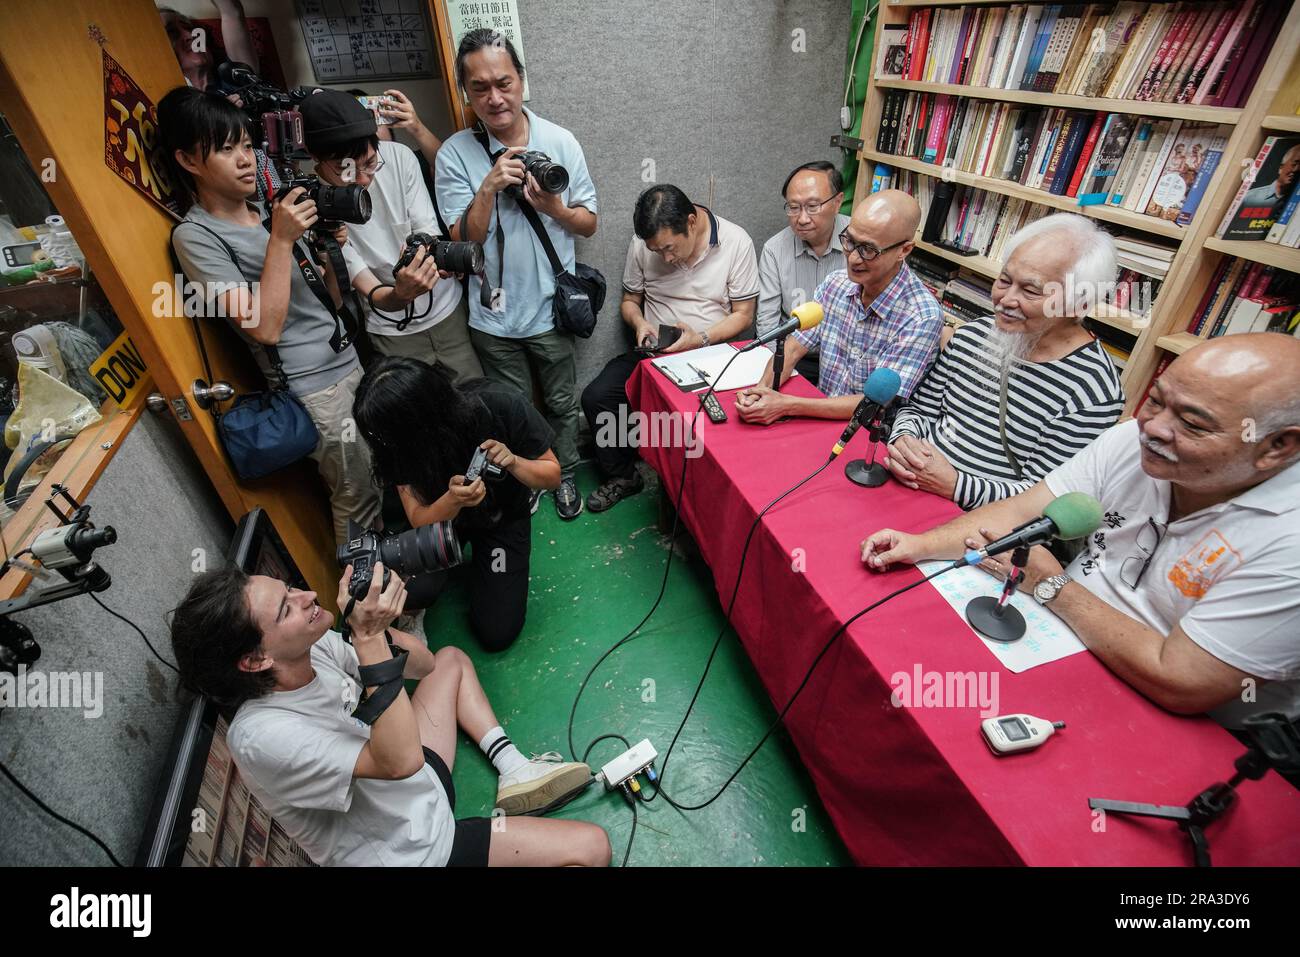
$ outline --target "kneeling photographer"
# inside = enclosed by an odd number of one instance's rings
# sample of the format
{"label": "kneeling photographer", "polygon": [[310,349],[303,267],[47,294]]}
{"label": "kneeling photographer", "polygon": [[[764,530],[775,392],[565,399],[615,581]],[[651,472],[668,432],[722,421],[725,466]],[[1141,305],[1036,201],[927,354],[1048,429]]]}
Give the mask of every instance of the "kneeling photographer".
{"label": "kneeling photographer", "polygon": [[[608,865],[610,852],[605,832],[591,823],[522,817],[501,828],[485,817],[456,820],[452,775],[459,724],[500,774],[495,805],[508,815],[538,813],[562,803],[587,787],[592,777],[586,764],[562,761],[556,752],[527,760],[504,733],[468,656],[453,646],[432,652],[421,639],[389,627],[405,601],[403,580],[378,564],[359,597],[348,593],[354,568],[345,568],[337,598],[350,636],[346,641],[311,592],[293,588],[277,578],[247,575],[234,565],[200,574],[171,618],[171,636],[184,687],[235,710],[226,738],[243,782],[316,864],[327,866],[515,866]],[[403,681],[418,682],[409,695]]]}
{"label": "kneeling photographer", "polygon": [[[449,366],[459,383],[484,374],[469,337],[468,316],[460,282],[452,274],[482,272],[482,251],[476,244],[435,244],[442,232],[415,153],[400,142],[378,140],[375,115],[352,95],[337,90],[320,90],[300,102],[306,146],[316,164],[316,175],[333,186],[354,185],[364,188],[370,199],[371,215],[366,223],[349,225],[342,253],[353,288],[364,303],[370,342],[379,356],[408,356]],[[444,261],[436,261],[435,248]]]}
{"label": "kneeling photographer", "polygon": [[186,280],[213,290],[207,314],[225,318],[247,344],[272,389],[287,389],[303,408],[319,436],[310,453],[329,489],[336,540],[343,541],[349,518],[369,527],[379,519],[380,497],[371,480],[367,449],[347,436],[345,428],[362,371],[355,348],[350,344],[338,316],[311,287],[300,240],[320,218],[316,203],[299,184],[275,201],[268,219],[253,202],[257,193],[258,165],[246,114],[219,94],[179,86],[158,103],[159,130],[168,164],[190,207],[172,234],[172,247]]}
{"label": "kneeling photographer", "polygon": [[[354,410],[357,429],[369,445],[379,486],[397,491],[411,526],[451,521],[459,539],[472,545],[469,567],[470,626],[484,650],[501,651],[514,642],[526,618],[531,544],[531,491],[560,485],[560,465],[552,448],[556,435],[526,397],[508,385],[480,379],[455,387],[447,370],[416,359],[388,357],[372,366],[358,386]],[[447,571],[432,571],[414,576],[407,582],[409,609],[426,609],[446,587]]]}

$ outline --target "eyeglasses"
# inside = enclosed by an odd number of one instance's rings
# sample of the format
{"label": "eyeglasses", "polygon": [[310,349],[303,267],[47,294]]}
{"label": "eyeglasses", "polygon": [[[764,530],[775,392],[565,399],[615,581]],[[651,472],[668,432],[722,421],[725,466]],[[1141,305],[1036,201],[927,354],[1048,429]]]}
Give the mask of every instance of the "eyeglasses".
{"label": "eyeglasses", "polygon": [[[369,175],[374,175],[384,166],[385,162],[377,153],[370,161],[363,165],[355,165],[354,172]],[[348,171],[344,165],[346,162],[355,164],[355,160],[344,159],[325,161],[342,177],[347,179]]]}
{"label": "eyeglasses", "polygon": [[783,208],[787,216],[793,218],[797,218],[801,211],[805,212],[810,216],[814,216],[821,210],[832,202],[839,194],[837,193],[821,201],[815,201],[803,204],[791,203],[783,203]]}
{"label": "eyeglasses", "polygon": [[[1159,525],[1154,519],[1149,517],[1146,524],[1139,532],[1137,542],[1141,554],[1128,557],[1121,565],[1120,578],[1122,582],[1135,591],[1151,563],[1155,552],[1167,527]],[[1132,571],[1136,567],[1136,574]]]}
{"label": "eyeglasses", "polygon": [[871,262],[884,253],[904,244],[910,240],[901,240],[882,249],[870,243],[858,243],[852,240],[846,230],[839,235],[839,239],[847,257],[855,253],[865,262]]}

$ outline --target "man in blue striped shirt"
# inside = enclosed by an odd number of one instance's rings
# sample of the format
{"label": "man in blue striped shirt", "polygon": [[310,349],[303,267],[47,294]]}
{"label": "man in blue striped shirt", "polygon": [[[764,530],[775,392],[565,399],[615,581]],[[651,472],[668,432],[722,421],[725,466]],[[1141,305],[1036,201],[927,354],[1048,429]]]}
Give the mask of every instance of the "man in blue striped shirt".
{"label": "man in blue striped shirt", "polygon": [[962,325],[895,421],[886,466],[903,485],[948,497],[967,510],[1023,492],[1079,452],[1117,421],[1125,404],[1118,373],[1101,344],[1080,324],[1091,306],[1114,281],[1117,267],[1114,240],[1091,220],[1077,214],[1059,213],[1034,221],[1008,240],[1003,268],[991,291],[995,315]]}
{"label": "man in blue striped shirt", "polygon": [[891,368],[901,379],[900,398],[911,394],[937,355],[943,322],[941,304],[906,264],[920,218],[920,207],[910,195],[898,190],[885,190],[868,196],[856,209],[841,237],[847,268],[830,274],[813,296],[822,305],[826,316],[818,327],[793,334],[787,344],[783,383],[796,365],[812,348],[821,353],[819,386],[826,398],[795,396],[773,390],[771,365],[761,383],[738,394],[735,405],[743,422],[767,425],[787,416],[801,416],[848,420],[860,399],[865,380],[876,368]]}

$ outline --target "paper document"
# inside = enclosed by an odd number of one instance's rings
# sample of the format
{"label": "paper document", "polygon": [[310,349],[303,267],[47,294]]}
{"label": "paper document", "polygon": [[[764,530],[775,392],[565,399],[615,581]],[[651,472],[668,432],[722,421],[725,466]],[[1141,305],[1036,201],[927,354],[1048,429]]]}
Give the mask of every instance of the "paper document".
{"label": "paper document", "polygon": [[[696,382],[700,390],[711,385],[719,392],[745,388],[756,384],[762,377],[773,354],[765,348],[758,348],[746,353],[739,353],[731,344],[723,343],[703,348],[654,358],[652,363],[678,385],[689,388]],[[721,382],[716,380],[730,361]]]}
{"label": "paper document", "polygon": [[[1009,603],[1022,613],[1026,622],[1026,635],[1017,641],[1006,643],[990,640],[970,629],[1008,670],[1016,673],[1087,650],[1075,634],[1058,616],[1027,594],[1017,591]],[[957,612],[967,626],[964,609],[971,599],[984,595],[998,597],[1003,583],[976,567],[967,566],[943,574],[929,583]],[[943,561],[918,562],[917,568],[924,574],[931,574],[951,563]]]}

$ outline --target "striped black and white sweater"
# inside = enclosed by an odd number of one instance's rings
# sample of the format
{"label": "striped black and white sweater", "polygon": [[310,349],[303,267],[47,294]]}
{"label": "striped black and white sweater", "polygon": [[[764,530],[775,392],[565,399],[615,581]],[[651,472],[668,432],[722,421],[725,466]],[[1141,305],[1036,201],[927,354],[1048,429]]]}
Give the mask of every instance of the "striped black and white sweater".
{"label": "striped black and white sweater", "polygon": [[1043,363],[1015,362],[1009,376],[1006,431],[1008,443],[1022,467],[1023,477],[1018,480],[998,434],[1000,369],[996,359],[986,352],[986,341],[995,324],[990,316],[964,325],[956,333],[897,417],[889,441],[907,434],[928,440],[947,457],[958,473],[954,501],[967,510],[1022,492],[1083,449],[1118,420],[1125,402],[1117,371],[1101,344],[1094,340],[1058,360]]}

